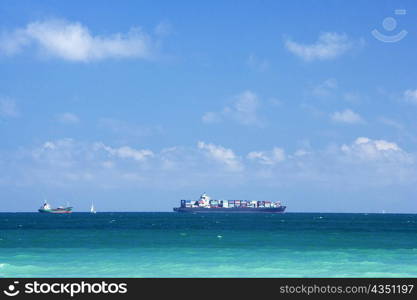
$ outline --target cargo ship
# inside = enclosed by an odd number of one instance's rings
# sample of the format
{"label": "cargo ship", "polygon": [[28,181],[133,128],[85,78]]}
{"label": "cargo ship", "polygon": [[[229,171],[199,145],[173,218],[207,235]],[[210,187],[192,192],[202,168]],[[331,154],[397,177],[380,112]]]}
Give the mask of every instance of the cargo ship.
{"label": "cargo ship", "polygon": [[181,200],[180,207],[176,207],[173,209],[175,212],[190,213],[283,213],[287,207],[282,205],[279,201],[274,202],[270,201],[261,201],[239,200],[214,200],[209,197],[206,193],[203,193],[198,200]]}
{"label": "cargo ship", "polygon": [[48,213],[59,214],[72,213],[72,207],[66,206],[67,207],[61,206],[57,208],[52,208],[45,200],[44,204],[37,210],[41,213]]}

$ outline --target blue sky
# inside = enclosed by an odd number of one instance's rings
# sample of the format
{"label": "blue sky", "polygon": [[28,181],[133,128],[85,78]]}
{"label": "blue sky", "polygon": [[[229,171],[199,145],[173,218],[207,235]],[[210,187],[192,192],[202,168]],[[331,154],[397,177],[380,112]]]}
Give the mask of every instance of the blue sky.
{"label": "blue sky", "polygon": [[267,200],[279,200],[287,204],[290,211],[353,212],[416,212],[417,154],[416,118],[417,106],[417,4],[413,1],[148,1],[87,1],[2,1],[0,5],[0,193],[1,211],[34,211],[46,197],[55,206],[69,201],[78,210],[87,210],[92,200],[101,211],[169,211],[183,198],[194,198],[204,191],[216,198]]}

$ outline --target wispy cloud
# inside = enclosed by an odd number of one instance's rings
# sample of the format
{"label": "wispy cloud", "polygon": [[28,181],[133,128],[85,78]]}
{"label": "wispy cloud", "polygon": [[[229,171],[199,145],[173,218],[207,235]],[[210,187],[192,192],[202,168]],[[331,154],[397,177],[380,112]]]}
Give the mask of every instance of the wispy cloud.
{"label": "wispy cloud", "polygon": [[171,23],[170,23],[166,21],[162,21],[164,22],[161,22],[155,27],[154,31],[156,35],[161,36],[165,36],[171,34],[173,29]]}
{"label": "wispy cloud", "polygon": [[343,99],[347,102],[355,104],[360,103],[362,99],[362,97],[359,93],[355,92],[347,92],[343,94]]}
{"label": "wispy cloud", "polygon": [[266,59],[262,59],[253,54],[252,54],[248,57],[247,61],[247,65],[253,69],[260,72],[266,71],[269,67],[269,63]]}
{"label": "wispy cloud", "polygon": [[417,104],[417,89],[411,90],[413,89],[409,89],[404,92],[404,96],[405,100],[411,103],[416,104]]}
{"label": "wispy cloud", "polygon": [[304,44],[298,43],[289,39],[286,40],[285,43],[286,48],[292,53],[300,57],[306,61],[321,60],[327,60],[337,58],[345,53],[353,47],[354,42],[350,40],[346,34],[342,34],[331,32],[326,32],[319,35],[318,39],[315,43],[311,44]]}
{"label": "wispy cloud", "polygon": [[337,80],[333,78],[328,78],[330,79],[327,79],[323,82],[313,87],[312,91],[313,95],[320,97],[325,97],[330,95],[338,88],[338,84]]}
{"label": "wispy cloud", "polygon": [[401,123],[397,121],[384,117],[381,117],[377,120],[384,124],[395,128],[399,130],[401,130],[405,129],[405,126]]}
{"label": "wispy cloud", "polygon": [[204,150],[207,156],[224,165],[228,170],[235,171],[239,171],[243,169],[243,167],[235,153],[231,150],[218,145],[210,144],[201,141],[197,144],[199,149]]}
{"label": "wispy cloud", "polygon": [[364,121],[360,115],[349,109],[347,109],[339,112],[335,112],[330,115],[331,119],[336,122],[354,124],[363,123]]}
{"label": "wispy cloud", "polygon": [[66,112],[67,113],[58,114],[56,117],[56,118],[60,123],[67,124],[76,124],[80,122],[80,120],[78,116],[72,113]]}
{"label": "wispy cloud", "polygon": [[365,137],[359,137],[350,143],[334,145],[325,149],[301,148],[292,154],[287,156],[285,149],[275,146],[271,150],[251,151],[245,155],[239,155],[239,150],[227,148],[220,145],[201,141],[194,147],[186,147],[176,146],[156,151],[134,147],[128,144],[118,147],[108,145],[101,142],[91,143],[67,139],[51,140],[27,149],[21,148],[15,155],[5,156],[3,151],[0,160],[3,171],[0,175],[0,184],[50,187],[51,186],[70,186],[79,185],[99,188],[128,187],[132,188],[149,187],[202,187],[208,184],[225,185],[241,185],[249,182],[261,186],[291,185],[308,184],[345,187],[349,185],[368,187],[373,185],[384,186],[395,184],[413,184],[417,183],[416,154],[403,149],[395,142],[382,139],[373,139]]}
{"label": "wispy cloud", "polygon": [[59,19],[40,21],[30,23],[24,28],[20,28],[8,33],[3,33],[0,39],[0,51],[8,55],[13,55],[24,50],[32,46],[45,55],[76,62],[85,62],[101,60],[109,58],[133,58],[148,59],[152,57],[152,52],[153,44],[150,36],[137,27],[131,28],[129,32],[125,33],[117,33],[110,35],[93,35],[87,27],[78,22],[71,22]]}
{"label": "wispy cloud", "polygon": [[267,151],[255,151],[248,153],[247,157],[248,159],[257,161],[262,164],[267,165],[274,165],[285,160],[285,151],[281,148],[275,147],[271,151],[265,152]]}
{"label": "wispy cloud", "polygon": [[5,117],[15,117],[19,116],[19,112],[15,101],[9,98],[1,98],[0,96],[0,116]]}
{"label": "wispy cloud", "polygon": [[218,112],[208,112],[203,115],[202,121],[206,123],[214,123],[229,119],[233,120],[241,124],[246,125],[252,125],[261,126],[263,123],[259,115],[258,114],[258,110],[260,105],[260,101],[257,95],[251,91],[248,90],[238,95],[234,98],[234,102],[231,106],[226,106],[222,111]]}
{"label": "wispy cloud", "polygon": [[102,143],[96,143],[95,146],[96,149],[102,149],[106,151],[109,155],[119,157],[119,158],[130,159],[141,162],[145,161],[149,158],[154,156],[154,154],[151,150],[143,149],[135,149],[128,146],[124,146],[117,148],[113,148],[109,146],[107,146]]}
{"label": "wispy cloud", "polygon": [[218,123],[222,121],[222,117],[221,114],[223,113],[210,112],[206,112],[202,117],[202,121],[205,123]]}
{"label": "wispy cloud", "polygon": [[37,147],[30,152],[30,156],[37,162],[45,168],[55,167],[58,168],[67,168],[76,166],[78,163],[78,153],[85,153],[86,149],[71,138],[63,138],[58,140],[48,141],[44,142],[41,146]]}

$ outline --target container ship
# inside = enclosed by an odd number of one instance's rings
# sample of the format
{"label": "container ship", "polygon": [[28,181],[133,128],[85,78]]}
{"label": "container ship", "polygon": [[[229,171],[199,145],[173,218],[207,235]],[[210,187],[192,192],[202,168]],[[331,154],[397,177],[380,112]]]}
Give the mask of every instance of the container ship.
{"label": "container ship", "polygon": [[59,214],[72,213],[72,207],[66,206],[67,207],[61,206],[57,208],[52,208],[47,202],[43,202],[45,203],[37,210],[41,213],[48,213]]}
{"label": "container ship", "polygon": [[176,207],[173,209],[175,212],[192,213],[283,213],[287,207],[280,204],[280,202],[264,201],[236,200],[213,200],[205,193],[203,193],[198,200],[181,200],[180,207]]}

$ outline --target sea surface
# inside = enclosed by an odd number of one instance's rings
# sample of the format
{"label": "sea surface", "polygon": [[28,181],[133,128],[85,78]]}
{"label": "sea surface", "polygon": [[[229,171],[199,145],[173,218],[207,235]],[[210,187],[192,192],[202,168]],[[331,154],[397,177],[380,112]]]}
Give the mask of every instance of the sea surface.
{"label": "sea surface", "polygon": [[74,213],[70,215],[59,215],[32,213],[0,213],[0,277],[7,277],[417,277],[417,215],[399,214],[337,214],[315,213],[254,214],[201,214],[155,213]]}

